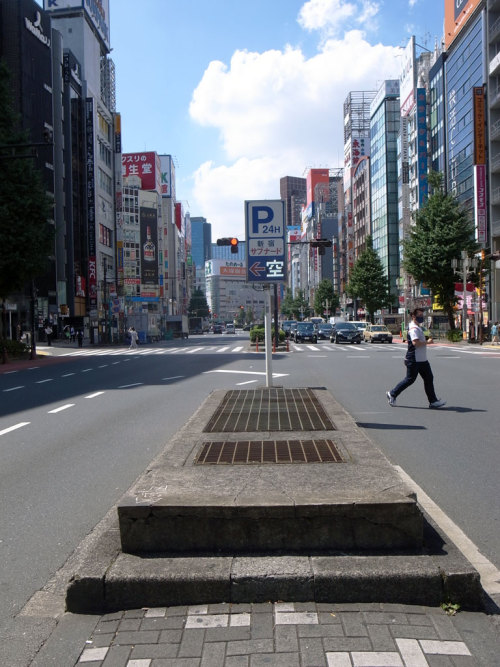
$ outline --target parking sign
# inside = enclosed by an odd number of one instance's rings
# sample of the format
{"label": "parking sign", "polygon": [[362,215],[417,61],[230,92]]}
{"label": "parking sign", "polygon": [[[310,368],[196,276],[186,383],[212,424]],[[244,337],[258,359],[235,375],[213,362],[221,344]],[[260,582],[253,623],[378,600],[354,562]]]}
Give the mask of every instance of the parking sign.
{"label": "parking sign", "polygon": [[247,260],[247,282],[283,282],[286,278],[285,232],[285,204],[283,200],[257,200],[255,201],[245,201],[245,217]]}

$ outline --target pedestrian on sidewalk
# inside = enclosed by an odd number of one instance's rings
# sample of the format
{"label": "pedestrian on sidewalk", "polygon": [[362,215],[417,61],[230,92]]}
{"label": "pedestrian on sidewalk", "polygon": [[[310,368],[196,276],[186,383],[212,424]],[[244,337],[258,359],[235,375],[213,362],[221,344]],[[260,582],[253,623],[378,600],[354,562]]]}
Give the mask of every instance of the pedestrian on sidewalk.
{"label": "pedestrian on sidewalk", "polygon": [[138,334],[134,327],[130,327],[128,331],[130,338],[130,345],[129,349],[136,349],[137,347]]}
{"label": "pedestrian on sidewalk", "polygon": [[80,329],[79,329],[76,335],[78,344],[78,348],[79,346],[81,348],[83,345],[83,331]]}
{"label": "pedestrian on sidewalk", "polygon": [[396,398],[406,389],[414,383],[419,373],[424,382],[424,387],[429,403],[429,408],[439,408],[445,405],[446,401],[440,399],[435,395],[432,370],[427,358],[427,353],[426,348],[427,342],[423,331],[420,325],[424,322],[424,311],[420,308],[416,308],[411,313],[412,320],[410,323],[408,333],[408,348],[404,362],[407,370],[406,377],[399,382],[391,391],[387,391],[386,394],[389,404],[394,407],[396,404]]}
{"label": "pedestrian on sidewalk", "polygon": [[51,328],[50,324],[47,324],[46,328],[45,326],[45,332],[48,346],[51,346],[52,332],[53,334],[52,326]]}
{"label": "pedestrian on sidewalk", "polygon": [[495,322],[492,326],[490,331],[492,344],[494,344],[498,345],[499,343],[499,322]]}

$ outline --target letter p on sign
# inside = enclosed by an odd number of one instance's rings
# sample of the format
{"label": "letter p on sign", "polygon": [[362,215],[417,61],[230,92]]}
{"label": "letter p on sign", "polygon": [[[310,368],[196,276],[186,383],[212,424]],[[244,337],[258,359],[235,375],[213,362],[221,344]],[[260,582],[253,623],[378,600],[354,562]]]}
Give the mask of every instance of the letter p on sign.
{"label": "letter p on sign", "polygon": [[259,233],[259,225],[264,224],[268,224],[272,221],[274,217],[274,213],[271,207],[267,206],[254,206],[252,209],[252,233]]}

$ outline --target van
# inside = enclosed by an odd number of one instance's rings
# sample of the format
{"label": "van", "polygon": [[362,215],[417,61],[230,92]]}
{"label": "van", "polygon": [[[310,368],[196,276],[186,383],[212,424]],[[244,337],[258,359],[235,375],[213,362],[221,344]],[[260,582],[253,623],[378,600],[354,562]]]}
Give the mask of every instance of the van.
{"label": "van", "polygon": [[235,328],[234,324],[230,323],[228,324],[226,324],[225,331],[228,334],[235,334]]}

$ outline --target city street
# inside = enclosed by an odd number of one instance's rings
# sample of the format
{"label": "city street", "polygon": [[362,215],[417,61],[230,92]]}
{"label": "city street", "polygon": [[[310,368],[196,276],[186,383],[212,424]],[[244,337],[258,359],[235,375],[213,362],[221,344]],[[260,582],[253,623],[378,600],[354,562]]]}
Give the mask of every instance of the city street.
{"label": "city street", "polygon": [[[6,365],[0,373],[0,444],[2,455],[0,478],[0,555],[2,560],[0,626],[8,626],[33,594],[42,587],[191,415],[213,389],[251,388],[265,384],[265,356],[250,349],[247,332],[229,336],[208,335],[129,350],[125,348],[98,349],[65,347],[52,350],[58,362],[37,368],[35,363],[10,373]],[[404,344],[333,345],[324,340],[315,345],[290,345],[290,352],[273,355],[274,384],[289,387],[326,387],[394,464],[401,467],[464,532],[496,567],[500,569],[500,506],[498,488],[500,414],[498,410],[498,373],[500,366],[500,349],[465,345],[429,345],[429,358],[434,372],[437,394],[447,400],[446,408],[429,411],[420,379],[399,398],[397,408],[389,407],[384,393],[403,377]]]}

